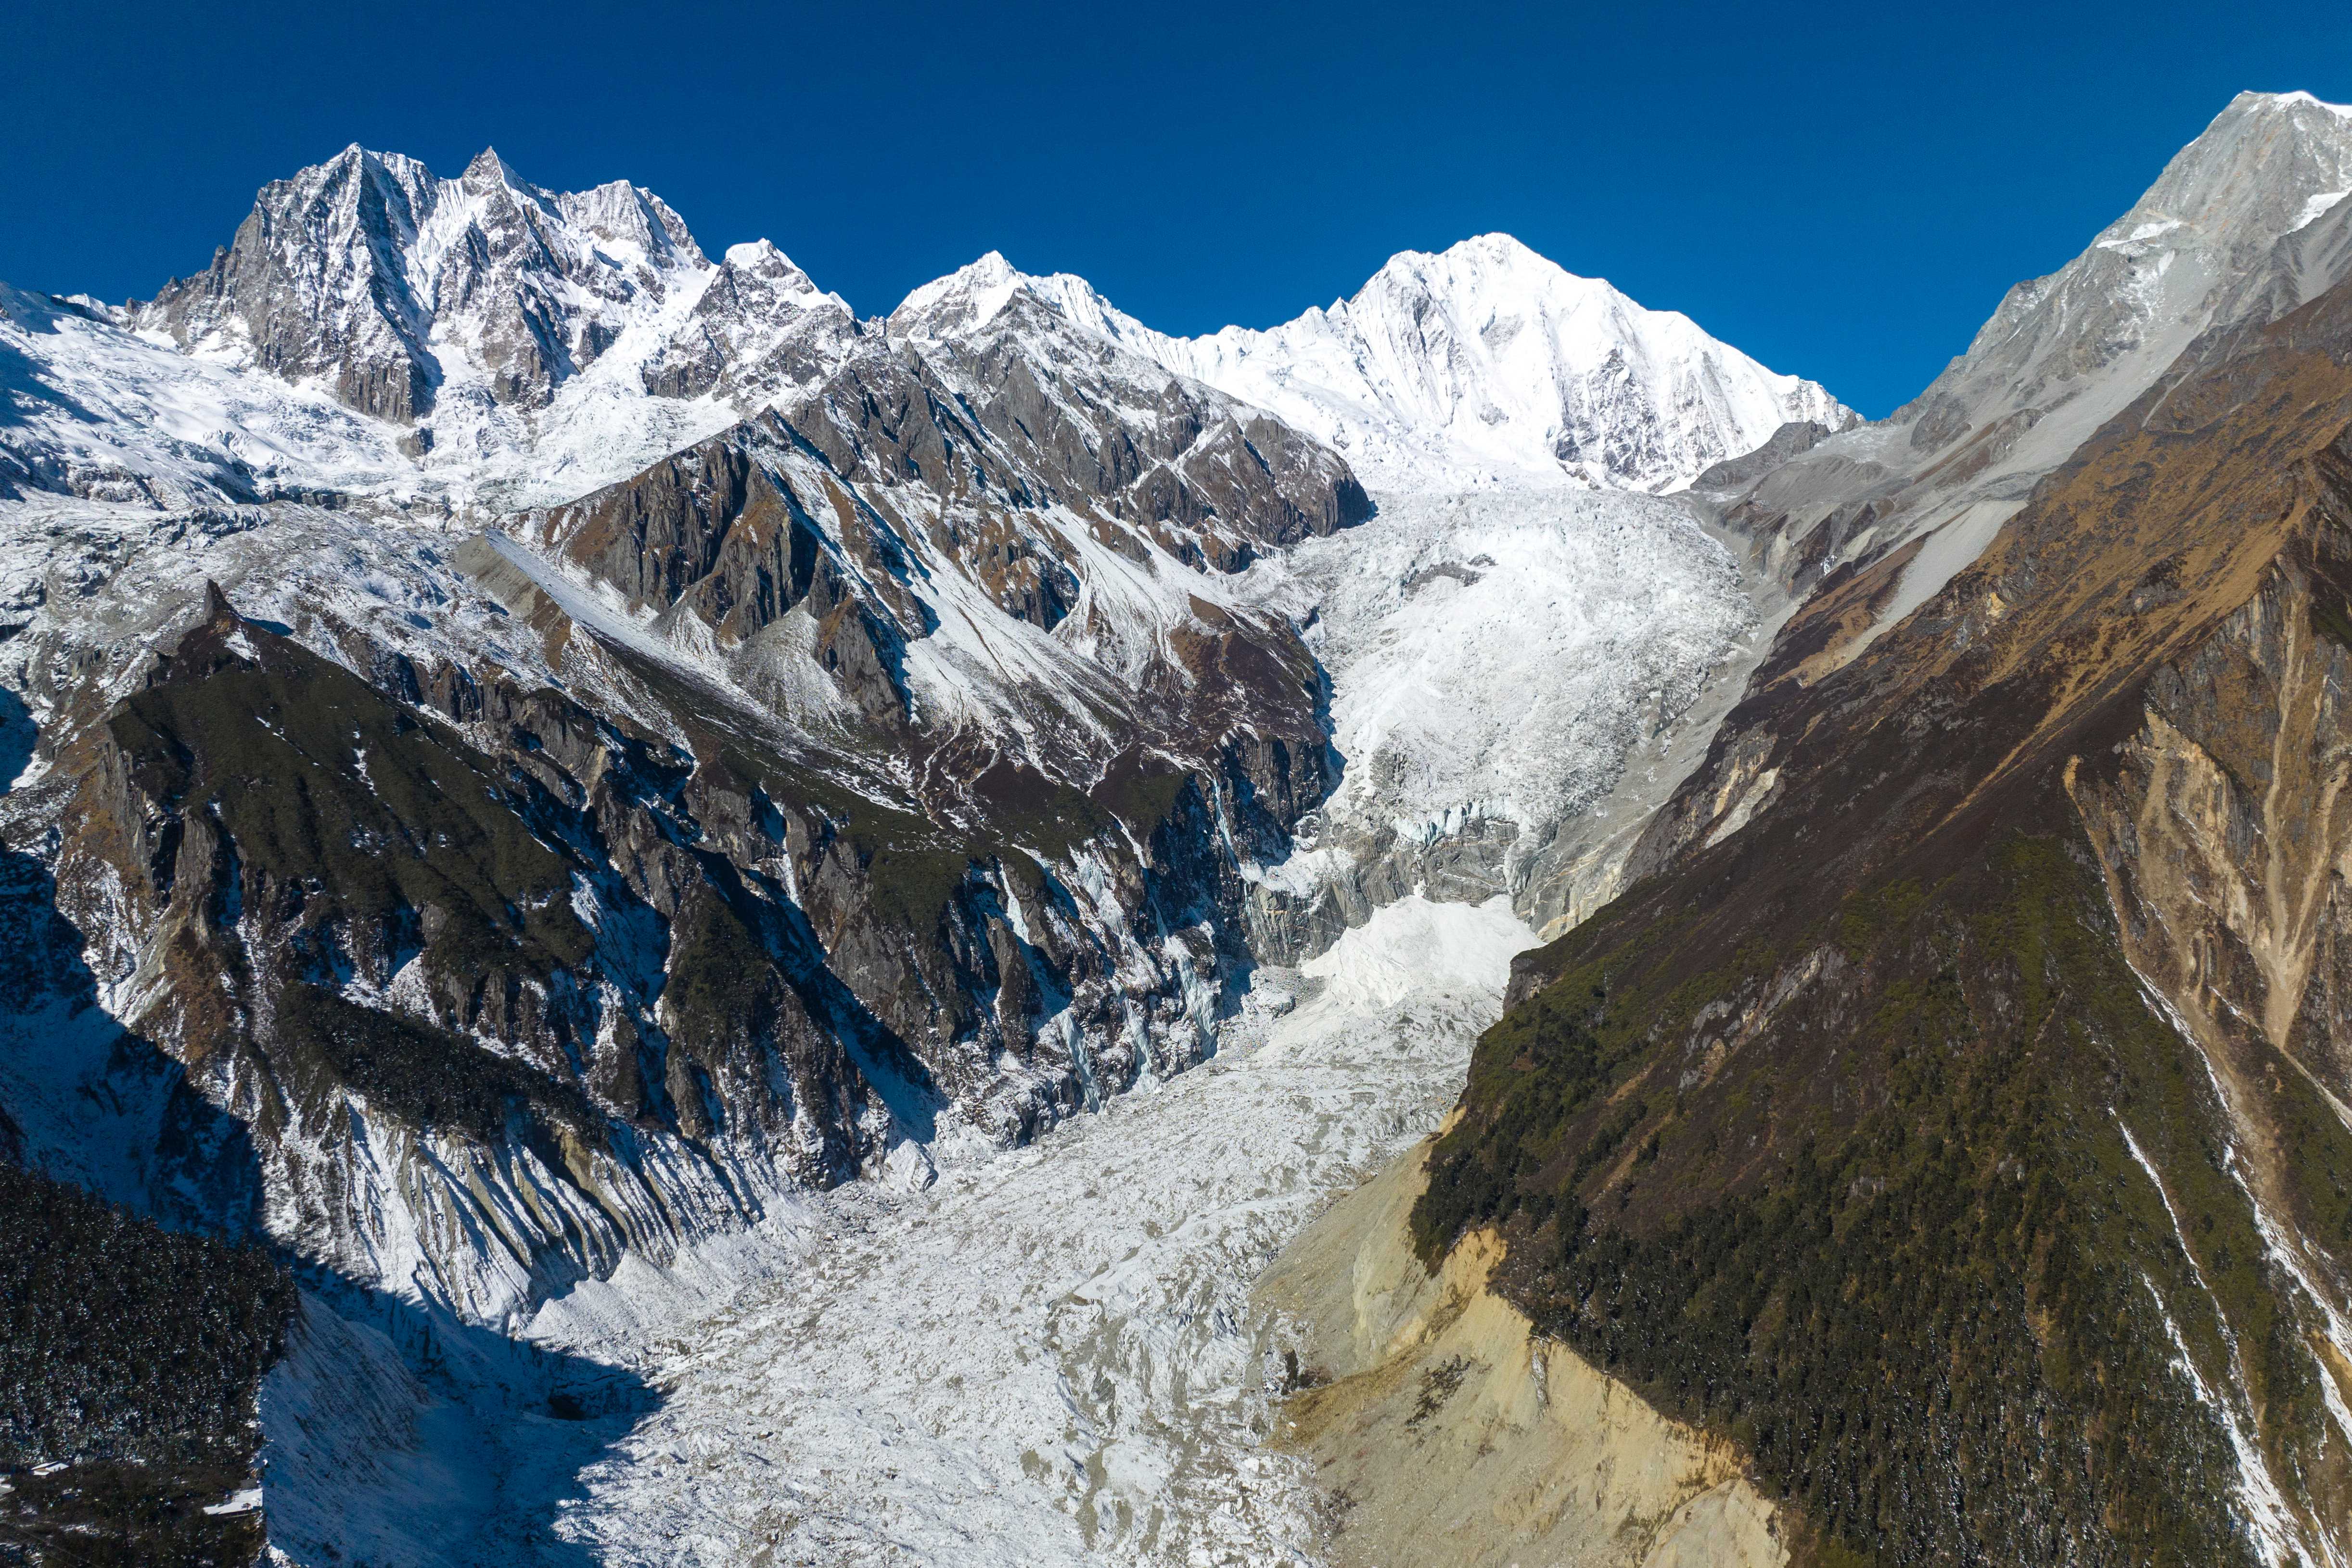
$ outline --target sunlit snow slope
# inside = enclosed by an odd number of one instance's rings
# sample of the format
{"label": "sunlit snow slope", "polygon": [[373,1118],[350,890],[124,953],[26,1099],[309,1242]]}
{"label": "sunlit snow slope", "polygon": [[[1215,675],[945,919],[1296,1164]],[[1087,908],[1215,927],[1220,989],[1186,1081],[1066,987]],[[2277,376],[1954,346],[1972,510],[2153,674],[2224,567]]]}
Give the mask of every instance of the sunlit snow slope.
{"label": "sunlit snow slope", "polygon": [[1676,312],[1646,309],[1604,281],[1574,276],[1507,235],[1486,235],[1434,254],[1404,251],[1390,260],[1354,297],[1263,332],[1232,327],[1203,339],[1150,339],[1150,350],[1165,363],[1273,412],[1344,453],[1374,489],[1446,489],[1564,476],[1591,486],[1657,491],[1675,489],[1717,461],[1759,448],[1786,422],[1811,422],[1837,430],[1856,418],[1819,384],[1769,371]]}

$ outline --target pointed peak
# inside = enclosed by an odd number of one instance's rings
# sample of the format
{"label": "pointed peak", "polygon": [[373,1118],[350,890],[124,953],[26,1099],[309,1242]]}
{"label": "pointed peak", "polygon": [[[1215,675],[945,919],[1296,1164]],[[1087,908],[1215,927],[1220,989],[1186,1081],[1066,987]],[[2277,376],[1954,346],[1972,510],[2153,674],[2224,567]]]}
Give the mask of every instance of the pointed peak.
{"label": "pointed peak", "polygon": [[466,184],[478,187],[494,184],[504,184],[520,188],[524,183],[494,148],[487,147],[468,163],[461,178]]}
{"label": "pointed peak", "polygon": [[1462,242],[1452,248],[1446,255],[1474,257],[1505,268],[1608,287],[1604,280],[1573,273],[1509,234],[1493,231]]}
{"label": "pointed peak", "polygon": [[996,282],[1009,280],[1021,276],[1000,251],[992,249],[961,270],[954,276],[977,281]]}
{"label": "pointed peak", "polygon": [[1494,231],[1468,237],[1449,248],[1448,254],[1458,253],[1488,256],[1517,261],[1543,262],[1548,260],[1513,235],[1500,231]]}
{"label": "pointed peak", "polygon": [[205,624],[234,627],[242,624],[242,619],[233,608],[221,587],[215,580],[208,579],[205,583]]}
{"label": "pointed peak", "polygon": [[971,263],[911,291],[887,319],[893,334],[929,339],[976,329],[993,319],[1018,288],[1036,281],[1017,271],[999,251],[992,250]]}
{"label": "pointed peak", "polygon": [[380,156],[356,141],[316,163],[306,165],[289,176],[269,182],[262,188],[264,192],[283,187],[310,185],[365,170],[370,163],[379,161]]}
{"label": "pointed peak", "polygon": [[958,269],[919,288],[914,294],[929,294],[934,297],[951,293],[1007,287],[1030,280],[1027,276],[1014,267],[1000,251],[992,249]]}
{"label": "pointed peak", "polygon": [[1366,284],[1357,298],[1385,288],[1457,295],[1466,293],[1486,294],[1499,287],[1507,295],[1549,296],[1562,305],[1622,297],[1606,280],[1572,273],[1507,233],[1490,232],[1459,241],[1438,254],[1409,250],[1391,256]]}

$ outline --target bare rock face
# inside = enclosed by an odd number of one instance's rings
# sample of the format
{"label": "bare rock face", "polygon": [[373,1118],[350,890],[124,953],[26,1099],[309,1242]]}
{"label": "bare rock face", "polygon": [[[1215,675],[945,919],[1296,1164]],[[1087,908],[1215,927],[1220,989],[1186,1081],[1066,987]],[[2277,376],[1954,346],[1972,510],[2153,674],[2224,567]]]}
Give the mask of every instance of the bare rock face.
{"label": "bare rock face", "polygon": [[716,393],[739,406],[751,407],[785,392],[818,384],[835,369],[859,330],[853,315],[838,297],[823,292],[774,246],[764,240],[731,247],[708,283],[688,320],[645,367],[641,378],[648,393],[689,399]]}
{"label": "bare rock face", "polygon": [[1371,507],[1345,462],[1276,421],[1086,332],[1031,297],[1016,294],[972,336],[862,355],[793,413],[800,429],[845,472],[866,465],[878,476],[893,465],[945,495],[993,493],[999,501],[1100,513],[1136,530],[1188,566],[1234,571],[1262,552],[1362,520]]}
{"label": "bare rock face", "polygon": [[370,154],[353,146],[329,163],[266,187],[229,247],[217,251],[207,271],[173,283],[132,315],[141,327],[167,332],[184,348],[201,344],[247,353],[257,366],[289,377],[329,375],[341,402],[363,412],[406,423],[430,406],[438,369],[425,345],[431,328],[429,302],[417,299],[401,254],[417,233],[420,205],[429,204],[429,175],[411,160]]}
{"label": "bare rock face", "polygon": [[1338,1202],[1286,1248],[1253,1292],[1253,1304],[1276,1338],[1296,1335],[1275,1443],[1313,1458],[1318,1480],[1338,1500],[1329,1519],[1329,1559],[1350,1568],[1505,1568],[1515,1563],[1683,1564],[1710,1568],[1780,1568],[1791,1557],[1782,1521],[1743,1469],[1738,1448],[1663,1417],[1633,1390],[1537,1331],[1487,1281],[1502,1251],[1488,1236],[1457,1248],[1434,1274],[1414,1254],[1409,1216],[1425,1184],[1425,1143]]}
{"label": "bare rock face", "polygon": [[415,160],[352,147],[330,162],[264,188],[233,241],[203,274],[175,282],[130,314],[135,327],[167,333],[184,348],[240,361],[288,378],[327,377],[341,402],[366,413],[405,423],[424,418],[451,384],[477,384],[496,405],[533,408],[597,360],[632,321],[647,317],[674,288],[698,287],[709,267],[681,219],[651,193],[620,182],[581,193],[554,193],[527,183],[488,150],[456,180],[438,179]]}

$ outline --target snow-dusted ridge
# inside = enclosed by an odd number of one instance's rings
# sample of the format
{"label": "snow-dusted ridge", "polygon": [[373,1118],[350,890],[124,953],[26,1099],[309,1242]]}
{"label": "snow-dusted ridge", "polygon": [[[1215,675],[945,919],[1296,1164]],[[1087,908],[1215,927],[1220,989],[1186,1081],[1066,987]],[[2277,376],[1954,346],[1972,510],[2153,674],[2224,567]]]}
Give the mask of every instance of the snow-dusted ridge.
{"label": "snow-dusted ridge", "polygon": [[[7,444],[41,487],[169,507],[206,499],[259,500],[304,489],[481,515],[579,496],[728,426],[777,394],[820,380],[857,339],[855,315],[765,240],[733,246],[714,265],[666,203],[623,181],[572,193],[537,187],[488,151],[452,180],[414,160],[354,147],[260,192],[252,214],[206,269],[122,308],[15,295],[5,311],[16,364],[3,390],[31,419]],[[96,383],[111,394],[96,428],[72,415],[76,393]],[[164,430],[191,446],[127,439],[124,431]],[[85,324],[59,333],[65,313]]]}
{"label": "snow-dusted ridge", "polygon": [[1784,423],[1811,422],[1836,431],[1859,419],[1818,384],[1772,371],[1706,334],[1684,314],[1645,309],[1604,281],[1574,276],[1506,234],[1467,239],[1439,254],[1405,251],[1389,260],[1355,296],[1265,331],[1232,327],[1204,338],[1170,338],[1121,312],[1079,277],[1022,275],[994,251],[956,273],[914,290],[888,319],[891,332],[919,340],[973,329],[1025,290],[1074,320],[1192,377],[1267,410],[1344,454],[1374,488],[1444,492],[1479,484],[1525,485],[1561,477],[1599,488],[1675,490],[1717,462],[1759,448]]}
{"label": "snow-dusted ridge", "polygon": [[1969,345],[1916,398],[1885,420],[1833,436],[1793,460],[1717,497],[1783,579],[1796,583],[1924,541],[1868,634],[1847,646],[1848,658],[1925,601],[1980,554],[2040,480],[2168,373],[2209,333],[2273,321],[2352,276],[2352,110],[2302,93],[2240,93],[2165,169],[2137,202],[2056,272],[2014,285]]}
{"label": "snow-dusted ridge", "polygon": [[[1575,277],[1505,235],[1394,256],[1354,297],[1274,329],[1174,339],[1139,323],[1073,274],[1023,275],[996,253],[913,291],[887,319],[864,323],[766,239],[734,246],[714,264],[666,203],[622,181],[572,194],[532,185],[491,151],[449,179],[410,158],[354,148],[260,192],[254,213],[207,269],[123,308],[12,295],[6,330],[19,358],[5,392],[30,417],[5,445],[38,487],[166,506],[320,490],[483,514],[569,499],[825,382],[863,338],[932,345],[982,330],[1016,292],[1032,296],[1076,327],[1268,412],[1345,455],[1377,488],[1436,490],[1561,478],[1599,487],[1669,490],[1796,420],[1841,429],[1854,417],[1817,384],[1769,371],[1676,313],[1645,310],[1603,281]],[[96,428],[69,413],[81,391],[106,389]],[[168,433],[171,442],[125,437],[129,429]]]}

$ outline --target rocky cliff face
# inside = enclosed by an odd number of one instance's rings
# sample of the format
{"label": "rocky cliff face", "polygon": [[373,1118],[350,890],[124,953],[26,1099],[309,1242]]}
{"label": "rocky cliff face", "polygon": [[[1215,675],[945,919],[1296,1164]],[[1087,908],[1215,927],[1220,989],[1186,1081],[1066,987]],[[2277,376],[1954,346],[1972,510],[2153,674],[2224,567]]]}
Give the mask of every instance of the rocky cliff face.
{"label": "rocky cliff face", "polygon": [[356,148],[260,191],[253,211],[207,269],[123,308],[74,307],[86,319],[122,330],[120,339],[77,327],[62,342],[26,318],[26,392],[44,402],[145,402],[130,423],[168,430],[176,444],[129,443],[110,419],[59,423],[50,440],[71,455],[50,465],[121,471],[113,485],[142,485],[164,505],[207,499],[366,495],[400,507],[426,503],[494,513],[536,499],[568,498],[713,433],[780,396],[820,384],[867,329],[766,240],[734,246],[714,266],[675,212],[651,193],[620,181],[579,193],[535,186],[489,151],[448,180],[409,158]]}
{"label": "rocky cliff face", "polygon": [[579,194],[549,193],[524,181],[492,151],[484,151],[457,180],[439,179],[415,160],[352,147],[330,162],[265,188],[233,241],[204,273],[176,282],[128,313],[131,323],[201,353],[239,359],[290,379],[330,377],[338,400],[362,412],[409,424],[430,413],[446,389],[477,388],[497,405],[543,405],[558,384],[583,371],[636,319],[658,313],[672,288],[707,286],[708,265],[681,219],[651,193],[620,182]]}
{"label": "rocky cliff face", "polygon": [[1648,831],[1649,879],[1517,972],[1515,1010],[1480,1044],[1460,1125],[1439,1145],[1414,1227],[1432,1258],[1468,1227],[1499,1225],[1510,1255],[1496,1278],[1534,1322],[1675,1412],[1737,1440],[1800,1522],[1803,1560],[2331,1561],[2341,1555],[2352,1470],[2352,1155],[2330,958],[2340,885],[2335,727],[2352,420],[2352,290],[2339,285],[2273,321],[2211,333],[2063,463],[1913,612],[1886,612],[1918,547],[1834,572],[1789,622],[1702,767]]}
{"label": "rocky cliff face", "polygon": [[739,407],[754,407],[790,390],[815,385],[837,364],[859,327],[841,298],[823,291],[772,243],[763,240],[730,247],[698,298],[688,319],[675,329],[640,373],[646,391],[659,397],[692,398],[715,394]]}
{"label": "rocky cliff face", "polygon": [[[1003,1138],[1200,1050],[1198,1006],[1159,952],[1133,952],[1118,901],[1084,912],[1064,880],[1007,842],[995,853],[872,807],[744,737],[688,730],[707,754],[631,737],[556,694],[445,671],[418,674],[407,704],[215,601],[139,693],[111,710],[74,790],[59,904],[90,934],[118,1011],[247,1127],[261,1159],[271,1233],[341,1270],[497,1322],[631,1249],[661,1257],[683,1237],[740,1222],[777,1191],[879,1169],[894,1148],[960,1111]],[[1115,839],[1075,852],[1207,974],[1217,967],[1211,931],[1183,947],[1188,895]],[[1112,824],[1080,797],[1065,810]]]}
{"label": "rocky cliff face", "polygon": [[2013,287],[1969,347],[1921,395],[1884,422],[1833,436],[1760,476],[1729,470],[1699,485],[1765,566],[1786,583],[1804,588],[1908,549],[1918,554],[1869,624],[1887,624],[1922,603],[1980,551],[2043,477],[2217,329],[2272,320],[2352,275],[2345,236],[2352,211],[2352,114],[2305,96],[2242,94],[2176,158],[2138,202],[2058,273]]}
{"label": "rocky cliff face", "polygon": [[[791,319],[765,347],[727,339],[723,311],[662,375],[811,378],[786,403],[612,485],[471,538],[373,504],[344,515],[276,502],[206,511],[198,528],[158,532],[95,512],[53,541],[16,653],[42,727],[37,785],[5,798],[12,833],[55,869],[57,907],[88,945],[101,1001],[250,1136],[268,1234],[342,1276],[503,1326],[572,1282],[757,1217],[781,1193],[868,1174],[920,1182],[940,1139],[1018,1140],[1103,1096],[1196,1062],[1246,966],[1257,906],[1242,862],[1276,857],[1331,779],[1322,676],[1289,621],[1234,593],[1225,576],[1266,552],[1361,521],[1370,507],[1343,462],[1272,419],[1020,303],[961,336],[849,335],[812,358]],[[825,311],[773,253],[738,248],[726,286]],[[58,600],[60,570],[109,589]]]}
{"label": "rocky cliff face", "polygon": [[1426,1142],[1322,1214],[1263,1277],[1253,1298],[1261,1314],[1291,1335],[1276,1444],[1310,1454],[1329,1497],[1329,1559],[1342,1564],[1497,1568],[1531,1560],[1585,1568],[1666,1565],[1714,1568],[1780,1568],[1790,1559],[1783,1521],[1745,1473],[1738,1446],[1663,1417],[1633,1391],[1536,1331],[1520,1311],[1488,1287],[1502,1249],[1485,1234],[1455,1249],[1434,1274],[1424,1269],[1412,1248],[1408,1215],[1425,1186]]}

